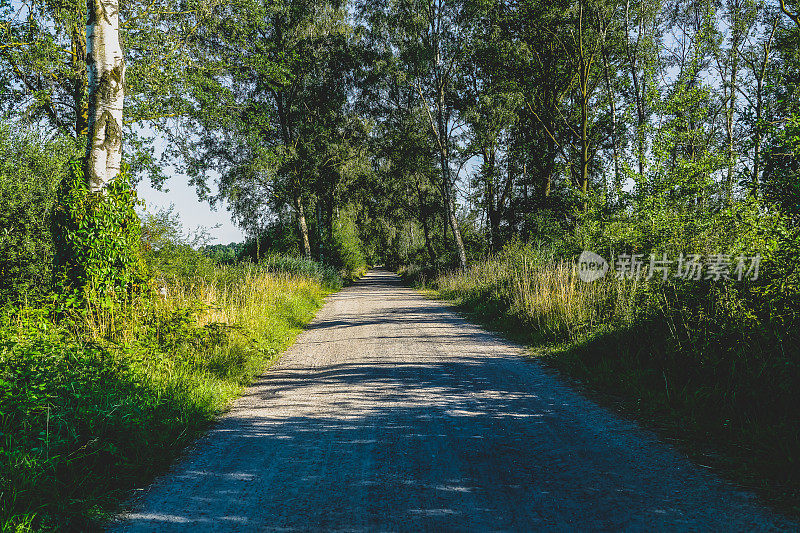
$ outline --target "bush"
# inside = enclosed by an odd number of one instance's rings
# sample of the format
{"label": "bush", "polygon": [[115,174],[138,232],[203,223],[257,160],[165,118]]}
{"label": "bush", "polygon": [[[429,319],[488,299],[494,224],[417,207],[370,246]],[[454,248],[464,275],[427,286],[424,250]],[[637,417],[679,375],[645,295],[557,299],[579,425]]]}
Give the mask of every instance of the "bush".
{"label": "bush", "polygon": [[63,304],[29,307],[0,309],[0,526],[3,530],[94,531],[135,484],[146,484],[182,450],[293,338],[321,303],[324,292],[318,281],[304,276],[268,273],[264,268],[246,263],[235,267],[214,268],[206,281],[171,284],[164,298],[145,294],[111,308],[88,300],[85,307],[64,309]]}
{"label": "bush", "polygon": [[141,224],[135,209],[137,203],[136,192],[124,174],[114,179],[100,192],[91,192],[83,175],[80,160],[72,160],[70,164],[70,174],[60,185],[53,217],[53,236],[56,249],[55,263],[57,276],[66,289],[88,290],[104,295],[115,294],[119,296],[137,290],[145,284],[146,276],[141,250]]}
{"label": "bush", "polygon": [[49,141],[35,130],[28,130],[0,123],[0,300],[16,300],[41,297],[51,287],[52,267],[54,248],[50,232],[51,216],[59,183],[68,175],[68,161],[76,155],[76,148],[73,140],[61,136]]}
{"label": "bush", "polygon": [[[747,221],[730,246],[750,255],[759,252],[763,254],[759,280],[749,282],[669,279],[620,279],[612,274],[591,283],[580,281],[573,261],[559,260],[550,247],[516,244],[466,270],[437,276],[431,284],[442,297],[456,301],[474,315],[539,346],[549,362],[597,388],[621,398],[625,406],[690,441],[716,447],[723,465],[747,481],[770,479],[778,489],[772,495],[782,502],[795,502],[800,490],[800,427],[796,414],[796,392],[800,387],[800,269],[796,260],[800,251],[800,231],[766,211],[759,222],[746,217],[749,212],[723,211],[715,219],[722,236],[734,234],[725,228],[732,218]],[[710,232],[692,237],[714,249],[727,243]]]}
{"label": "bush", "polygon": [[201,251],[208,238],[204,232],[200,231],[190,235],[186,234],[178,215],[174,213],[174,207],[153,212],[144,212],[141,216],[142,238],[142,250],[149,275],[162,285],[168,281],[188,283],[195,281],[208,279],[215,271],[215,260]]}
{"label": "bush", "polygon": [[363,250],[363,246],[359,236],[354,213],[351,208],[340,209],[340,211],[334,222],[333,233],[332,237],[333,241],[333,258],[334,264],[347,272],[349,276],[360,276],[366,269],[366,262]]}
{"label": "bush", "polygon": [[342,285],[343,280],[335,268],[323,264],[319,262],[295,256],[279,255],[271,255],[262,259],[258,266],[266,269],[266,271],[276,273],[283,273],[306,277],[316,280],[325,287],[330,290],[338,290]]}

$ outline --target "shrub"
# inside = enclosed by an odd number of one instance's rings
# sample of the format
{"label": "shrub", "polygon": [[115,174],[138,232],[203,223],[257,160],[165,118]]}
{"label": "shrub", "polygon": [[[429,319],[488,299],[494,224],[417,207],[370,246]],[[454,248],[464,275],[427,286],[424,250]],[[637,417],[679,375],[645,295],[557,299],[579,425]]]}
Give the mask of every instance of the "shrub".
{"label": "shrub", "polygon": [[206,280],[171,285],[164,299],[146,293],[111,308],[90,300],[82,307],[56,310],[54,304],[0,309],[0,525],[4,530],[93,531],[134,485],[148,483],[187,444],[289,343],[321,303],[324,292],[317,280],[302,276],[270,273],[254,264],[215,268]]}
{"label": "shrub", "polygon": [[359,275],[366,269],[366,262],[363,250],[363,246],[359,236],[354,213],[351,208],[340,209],[340,211],[334,222],[333,233],[332,237],[333,241],[333,248],[334,264],[342,268],[350,275]]}
{"label": "shrub", "polygon": [[137,202],[136,191],[123,175],[116,178],[101,192],[91,192],[84,178],[79,159],[70,163],[71,174],[64,179],[59,189],[53,217],[53,236],[56,248],[55,264],[57,274],[67,288],[83,290],[87,288],[102,295],[113,293],[119,295],[135,290],[145,282],[146,276],[141,250],[141,226],[135,207]]}
{"label": "shrub", "polygon": [[271,255],[264,258],[260,261],[259,266],[266,269],[268,272],[289,274],[306,277],[316,280],[325,287],[331,290],[338,290],[342,285],[342,278],[335,268],[323,264],[319,262],[296,256],[282,255]]}
{"label": "shrub", "polygon": [[68,175],[68,161],[75,156],[76,148],[73,140],[61,137],[48,140],[35,130],[28,130],[0,123],[0,300],[17,300],[27,297],[37,297],[49,290],[54,249],[50,232],[51,214],[55,202],[58,185]]}
{"label": "shrub", "polygon": [[726,244],[741,252],[763,254],[760,276],[757,281],[625,279],[612,274],[590,283],[579,281],[573,261],[560,260],[550,247],[516,244],[466,270],[437,276],[432,285],[442,297],[457,301],[468,311],[539,346],[550,363],[623,400],[624,405],[689,440],[713,445],[721,454],[723,464],[748,481],[770,479],[778,489],[774,495],[785,502],[795,501],[800,488],[800,429],[796,414],[796,392],[800,386],[800,319],[800,269],[796,260],[800,251],[800,232],[775,213],[765,211],[760,222],[749,218],[751,211],[724,210],[714,218],[723,237],[735,234],[726,228],[732,218],[747,221],[732,243],[709,232],[696,238],[713,249]]}
{"label": "shrub", "polygon": [[157,282],[162,284],[169,280],[178,280],[182,282],[190,282],[208,278],[213,275],[215,263],[214,259],[201,251],[209,237],[201,230],[191,235],[186,234],[179,218],[174,212],[174,207],[153,212],[143,212],[141,218],[143,256],[149,273]]}

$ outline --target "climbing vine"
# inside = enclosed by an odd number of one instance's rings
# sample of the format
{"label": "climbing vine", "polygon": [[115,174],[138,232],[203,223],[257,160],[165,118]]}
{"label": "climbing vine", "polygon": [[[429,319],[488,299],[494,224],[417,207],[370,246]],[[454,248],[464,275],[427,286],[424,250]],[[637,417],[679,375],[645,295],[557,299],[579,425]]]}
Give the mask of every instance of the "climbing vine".
{"label": "climbing vine", "polygon": [[91,192],[85,179],[80,159],[70,162],[70,173],[60,186],[53,219],[53,231],[56,250],[54,271],[59,278],[58,282],[68,290],[92,289],[103,295],[115,294],[122,295],[142,288],[147,280],[140,247],[141,239],[141,226],[135,207],[138,201],[135,190],[123,173],[100,192]]}

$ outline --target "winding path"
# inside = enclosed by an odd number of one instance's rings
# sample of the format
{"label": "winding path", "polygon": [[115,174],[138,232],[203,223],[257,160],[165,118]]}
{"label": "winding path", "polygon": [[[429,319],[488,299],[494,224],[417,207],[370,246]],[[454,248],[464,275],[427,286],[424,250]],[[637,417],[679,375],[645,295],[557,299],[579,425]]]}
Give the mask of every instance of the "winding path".
{"label": "winding path", "polygon": [[523,350],[465,321],[447,307],[401,285],[396,275],[374,270],[356,284],[330,297],[315,320],[274,368],[265,374],[176,466],[132,503],[130,511],[110,529],[117,531],[354,531],[621,530],[720,531],[797,530],[798,525],[784,520],[758,504],[755,499],[697,467],[652,435],[576,393],[536,362],[523,359]]}

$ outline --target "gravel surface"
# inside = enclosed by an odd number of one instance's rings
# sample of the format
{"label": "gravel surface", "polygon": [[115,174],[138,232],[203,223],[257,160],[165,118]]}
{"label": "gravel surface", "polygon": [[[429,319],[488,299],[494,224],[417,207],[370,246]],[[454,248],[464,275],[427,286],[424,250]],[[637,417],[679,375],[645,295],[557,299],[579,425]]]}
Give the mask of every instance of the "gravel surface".
{"label": "gravel surface", "polygon": [[523,358],[523,349],[463,320],[447,306],[402,286],[395,274],[376,270],[331,298],[298,341],[170,471],[130,503],[128,512],[110,527],[112,531],[349,531],[622,530],[719,531],[798,530],[798,526],[762,507],[752,495],[740,491],[693,464],[654,436],[576,393],[538,363]]}

